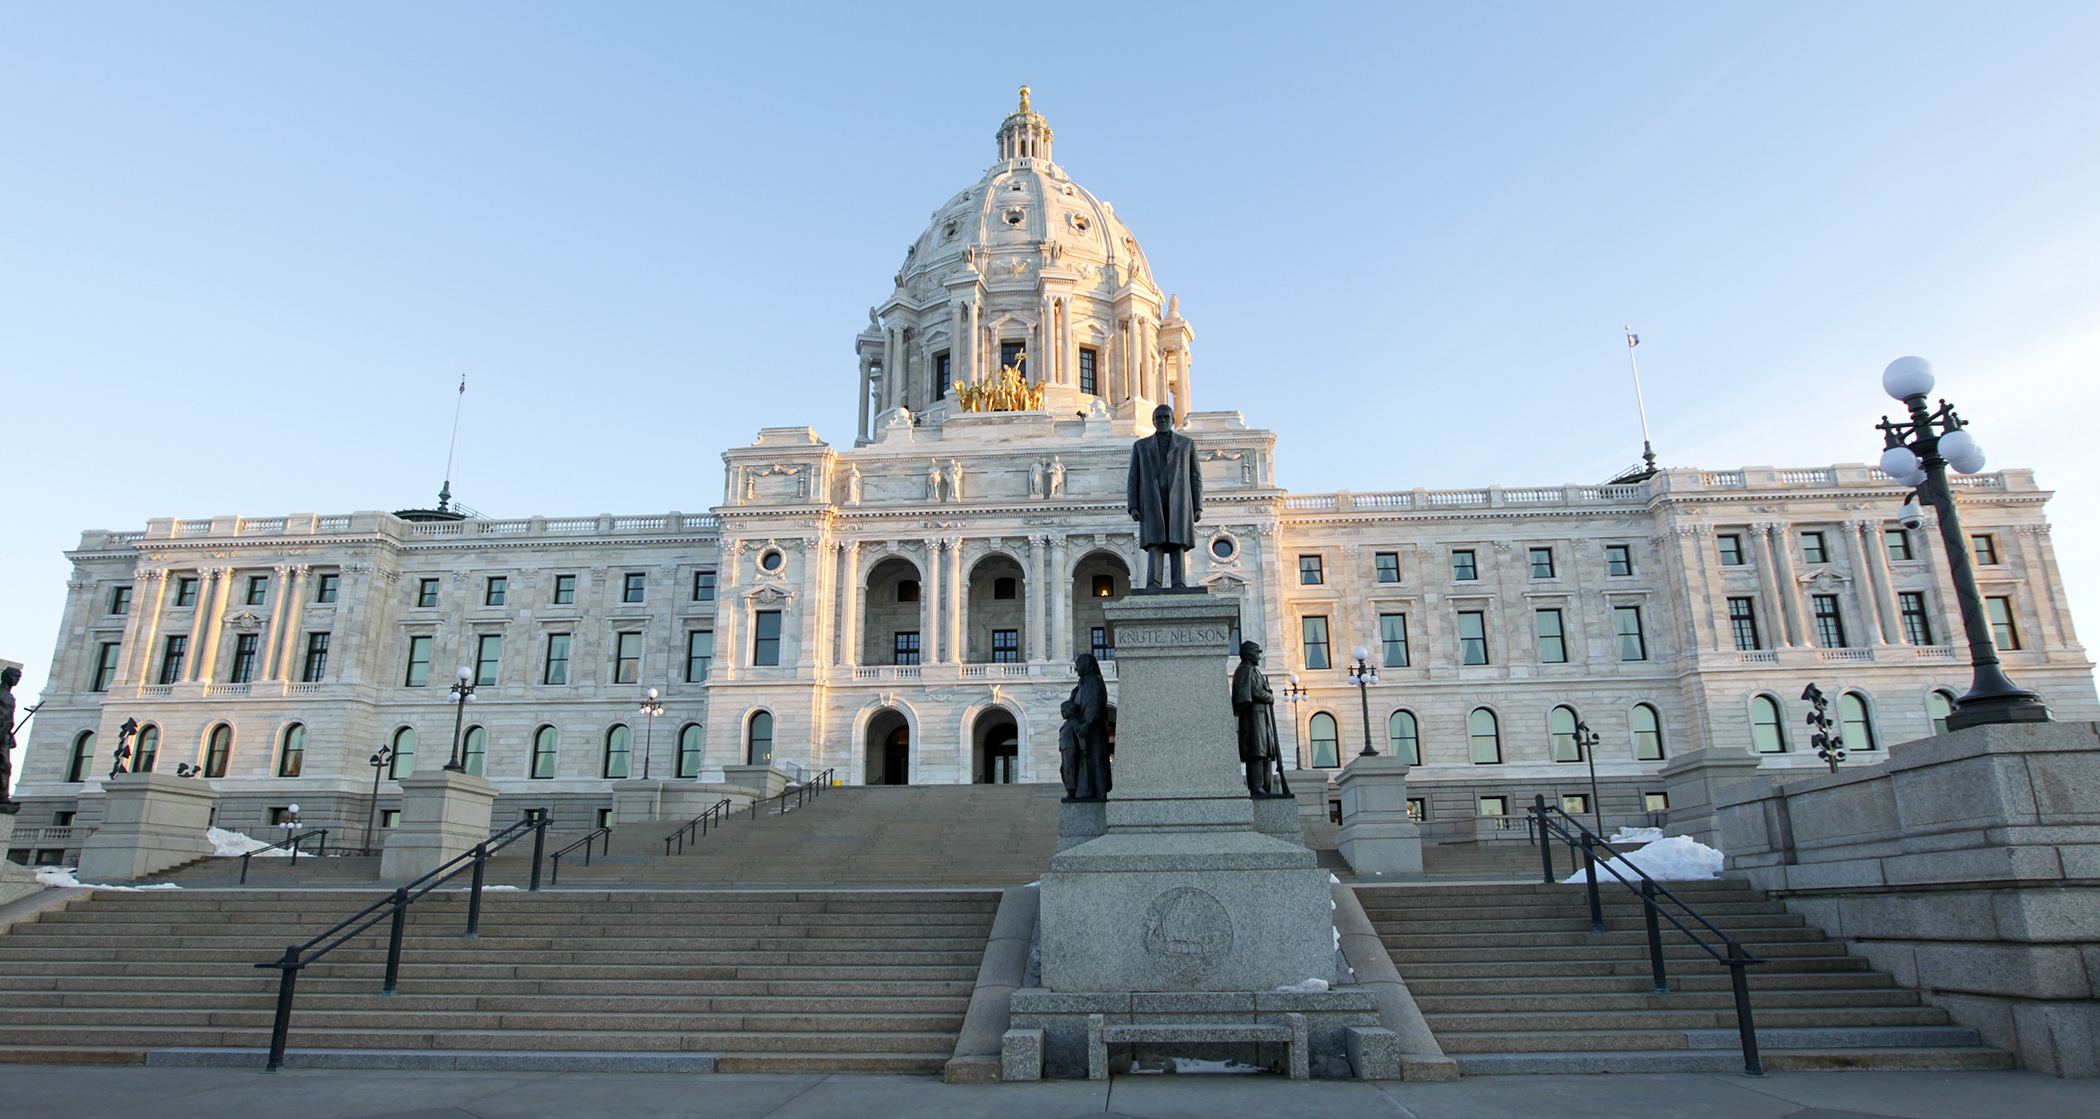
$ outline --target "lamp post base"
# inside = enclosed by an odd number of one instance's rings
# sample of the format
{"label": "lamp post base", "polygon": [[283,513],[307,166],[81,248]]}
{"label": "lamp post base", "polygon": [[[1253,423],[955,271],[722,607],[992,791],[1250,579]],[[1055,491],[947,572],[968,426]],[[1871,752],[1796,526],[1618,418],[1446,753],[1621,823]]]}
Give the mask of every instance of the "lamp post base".
{"label": "lamp post base", "polygon": [[1997,694],[1973,698],[1965,697],[1957,702],[1957,710],[1946,718],[1947,730],[1952,731],[1988,724],[2049,722],[2054,720],[2048,706],[2035,694],[2022,691],[2009,694]]}

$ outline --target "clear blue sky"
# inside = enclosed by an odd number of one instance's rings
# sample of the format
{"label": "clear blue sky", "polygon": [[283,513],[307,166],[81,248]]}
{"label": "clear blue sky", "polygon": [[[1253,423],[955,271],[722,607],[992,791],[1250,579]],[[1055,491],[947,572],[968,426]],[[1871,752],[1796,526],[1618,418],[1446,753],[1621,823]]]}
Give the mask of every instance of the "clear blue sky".
{"label": "clear blue sky", "polygon": [[2029,465],[2057,491],[2055,539],[2076,606],[2100,605],[2094,453],[2082,440],[2100,401],[2100,5],[2078,4],[911,5],[477,4],[37,4],[0,2],[0,364],[11,518],[0,540],[0,656],[28,662],[27,697],[42,683],[79,529],[141,527],[147,517],[394,509],[434,498],[458,375],[471,379],[454,491],[491,516],[706,509],[721,494],[720,451],[767,425],[810,424],[835,443],[852,437],[855,335],[931,210],[992,162],[992,133],[1024,81],[1056,130],[1059,161],[1124,216],[1196,328],[1196,400],[1279,432],[1283,484],[1300,491],[1600,481],[1639,453],[1620,325],[1637,329],[1655,441],[1665,466],[1813,465],[1875,458],[1880,367],[1905,352],[1929,356],[1997,465]]}

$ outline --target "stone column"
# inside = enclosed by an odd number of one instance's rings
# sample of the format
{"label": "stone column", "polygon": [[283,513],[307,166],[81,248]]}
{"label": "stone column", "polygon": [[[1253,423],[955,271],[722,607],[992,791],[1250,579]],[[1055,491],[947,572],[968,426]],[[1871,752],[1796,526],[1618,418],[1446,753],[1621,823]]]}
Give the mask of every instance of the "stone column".
{"label": "stone column", "polygon": [[380,872],[381,880],[397,882],[417,878],[471,849],[488,838],[496,787],[484,778],[436,769],[405,776],[399,783],[403,791],[398,825],[387,834]]}
{"label": "stone column", "polygon": [[1048,539],[1043,533],[1030,536],[1029,568],[1026,579],[1026,616],[1025,627],[1028,635],[1027,658],[1032,661],[1046,660],[1048,655],[1049,591],[1045,568],[1045,555]]}
{"label": "stone column", "polygon": [[1869,546],[1861,537],[1869,522],[1859,521],[1847,521],[1843,535],[1846,540],[1854,577],[1855,596],[1858,601],[1858,611],[1865,625],[1868,646],[1885,644],[1883,617],[1880,607],[1878,589],[1873,583]]}
{"label": "stone column", "polygon": [[190,681],[210,682],[217,637],[222,627],[218,616],[222,611],[222,589],[226,581],[227,569],[208,568],[200,570],[201,588],[193,622],[192,634],[188,646],[189,658],[186,678]]}
{"label": "stone column", "polygon": [[121,774],[103,781],[104,815],[101,825],[83,842],[77,874],[82,881],[102,882],[132,880],[212,853],[213,848],[206,834],[217,792],[208,781],[149,772]]}
{"label": "stone column", "polygon": [[898,329],[893,326],[885,330],[883,370],[884,409],[895,408],[903,399],[900,394],[903,371],[901,367]]}
{"label": "stone column", "polygon": [[2027,580],[2039,614],[2043,620],[2044,634],[2049,647],[2075,645],[2076,640],[2070,617],[2060,591],[2061,586],[2048,524],[2031,524],[2020,526],[2017,532],[2030,538],[2031,548],[2028,552]]}
{"label": "stone column", "polygon": [[940,663],[938,648],[940,632],[940,615],[939,606],[942,564],[942,553],[946,546],[945,540],[930,539],[926,542],[927,568],[922,574],[920,591],[921,603],[921,643],[920,658],[922,666]]}
{"label": "stone column", "polygon": [[842,555],[840,566],[841,583],[838,662],[849,667],[857,665],[860,658],[860,643],[859,624],[860,604],[859,541],[849,541],[841,545]]}
{"label": "stone column", "polygon": [[1343,819],[1337,838],[1338,849],[1358,875],[1418,875],[1423,870],[1420,829],[1408,816],[1406,781],[1409,766],[1403,759],[1382,755],[1373,757],[1356,756],[1342,771],[1339,780]]}
{"label": "stone column", "polygon": [[[1071,647],[1070,634],[1072,576],[1069,567],[1069,544],[1063,533],[1049,536],[1050,548],[1049,567],[1045,577],[1048,596],[1049,658],[1069,664],[1077,656]],[[1097,376],[1106,375],[1097,369]]]}
{"label": "stone column", "polygon": [[302,643],[299,639],[309,575],[311,568],[306,565],[294,565],[290,570],[288,581],[283,586],[278,610],[283,617],[282,630],[280,634],[276,668],[270,678],[289,681],[294,677]]}
{"label": "stone column", "polygon": [[859,361],[858,437],[865,441],[872,437],[869,412],[872,388],[871,381],[871,362],[864,354]]}
{"label": "stone column", "polygon": [[1792,561],[1789,527],[1784,523],[1768,524],[1757,526],[1772,574],[1773,590],[1776,598],[1775,613],[1782,623],[1786,647],[1796,647],[1808,645],[1800,609],[1799,589]]}
{"label": "stone column", "polygon": [[1672,757],[1658,772],[1664,782],[1668,805],[1665,835],[1683,835],[1710,846],[1717,846],[1717,822],[1714,816],[1715,794],[1720,788],[1756,777],[1762,758],[1746,748],[1711,746]]}
{"label": "stone column", "polygon": [[1883,531],[1885,527],[1881,521],[1860,521],[1861,538],[1867,553],[1867,561],[1877,608],[1881,615],[1885,642],[1892,644],[1904,642]]}
{"label": "stone column", "polygon": [[260,663],[257,679],[268,681],[278,679],[275,671],[283,633],[291,568],[287,565],[275,565],[273,569],[274,582],[273,587],[274,599],[270,616],[264,627]]}
{"label": "stone column", "polygon": [[965,660],[965,650],[963,645],[965,618],[967,608],[965,576],[963,570],[965,559],[964,540],[956,539],[949,542],[951,556],[948,571],[949,598],[946,613],[943,620],[946,633],[946,662],[960,664]]}
{"label": "stone column", "polygon": [[134,592],[133,610],[136,616],[128,620],[124,639],[126,643],[122,681],[133,686],[150,684],[154,653],[153,648],[160,636],[159,629],[167,583],[167,571],[144,571],[135,576],[135,586],[145,593]]}

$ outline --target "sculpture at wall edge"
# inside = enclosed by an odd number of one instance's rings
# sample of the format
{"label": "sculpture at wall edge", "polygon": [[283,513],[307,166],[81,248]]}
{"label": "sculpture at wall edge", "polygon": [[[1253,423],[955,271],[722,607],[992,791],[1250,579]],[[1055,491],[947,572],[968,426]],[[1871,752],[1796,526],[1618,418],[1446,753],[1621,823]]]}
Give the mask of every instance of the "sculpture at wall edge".
{"label": "sculpture at wall edge", "polygon": [[1061,703],[1060,712],[1064,720],[1060,730],[1061,776],[1066,789],[1066,799],[1076,801],[1104,801],[1112,787],[1111,758],[1113,751],[1107,732],[1108,707],[1107,690],[1096,659],[1091,653],[1081,653],[1074,662],[1079,678],[1069,697]]}
{"label": "sculpture at wall edge", "polygon": [[1274,697],[1266,678],[1259,669],[1263,648],[1256,642],[1244,641],[1239,649],[1241,661],[1235,672],[1231,693],[1232,706],[1238,722],[1238,743],[1240,759],[1246,768],[1246,780],[1250,796],[1291,796],[1283,771],[1274,716]]}
{"label": "sculpture at wall edge", "polygon": [[1017,411],[1041,410],[1043,403],[1045,386],[1028,384],[1021,368],[1026,360],[1026,350],[1018,352],[1012,365],[1002,366],[992,377],[977,386],[961,381],[952,382],[952,387],[963,412]]}
{"label": "sculpture at wall edge", "polygon": [[[6,798],[12,772],[11,754],[16,744],[17,723],[15,717],[16,705],[13,689],[21,679],[20,669],[10,666],[0,671],[0,814],[14,815],[19,809],[19,803]],[[36,707],[31,707],[30,714],[34,713]]]}

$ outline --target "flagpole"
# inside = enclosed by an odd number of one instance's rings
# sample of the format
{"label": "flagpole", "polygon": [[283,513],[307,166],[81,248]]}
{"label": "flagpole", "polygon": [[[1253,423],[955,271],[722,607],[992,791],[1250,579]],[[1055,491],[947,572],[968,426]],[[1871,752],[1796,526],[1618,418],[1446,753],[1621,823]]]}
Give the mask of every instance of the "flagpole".
{"label": "flagpole", "polygon": [[1656,457],[1653,451],[1645,410],[1645,404],[1639,377],[1635,349],[1639,343],[1638,336],[1627,326],[1625,330],[1627,340],[1629,361],[1636,395],[1637,408],[1643,435],[1643,457],[1647,470],[1652,474],[1655,470]]}
{"label": "flagpole", "polygon": [[455,418],[450,440],[445,478],[440,494],[439,511],[445,511],[448,507],[450,499],[449,476],[453,467],[456,453],[457,438],[466,387],[466,376],[462,373],[455,410]]}

